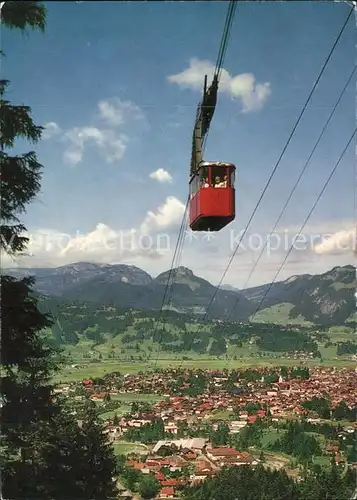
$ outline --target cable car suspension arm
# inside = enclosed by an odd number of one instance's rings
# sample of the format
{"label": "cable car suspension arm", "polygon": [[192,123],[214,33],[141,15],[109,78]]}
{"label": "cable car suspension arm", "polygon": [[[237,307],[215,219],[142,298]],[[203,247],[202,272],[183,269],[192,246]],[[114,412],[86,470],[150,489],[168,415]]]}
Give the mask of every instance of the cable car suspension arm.
{"label": "cable car suspension arm", "polygon": [[207,91],[207,75],[205,76],[202,102],[198,105],[194,130],[193,131],[192,149],[190,175],[192,176],[197,170],[202,161],[203,147],[203,142],[208,133],[211,121],[216,107],[219,81],[226,51],[228,44],[230,32],[234,16],[237,1],[231,0],[229,5],[224,28],[212,83]]}

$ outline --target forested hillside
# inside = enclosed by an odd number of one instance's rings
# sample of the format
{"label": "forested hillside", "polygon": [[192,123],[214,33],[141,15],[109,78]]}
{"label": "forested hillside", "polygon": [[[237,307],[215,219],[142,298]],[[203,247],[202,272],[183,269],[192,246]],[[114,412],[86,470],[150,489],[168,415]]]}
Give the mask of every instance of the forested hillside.
{"label": "forested hillside", "polygon": [[74,357],[130,359],[144,360],[160,350],[162,357],[203,356],[256,357],[289,355],[323,358],[325,354],[350,358],[356,351],[351,328],[345,327],[345,333],[341,341],[336,337],[331,341],[328,327],[321,325],[317,328],[309,326],[256,323],[248,324],[237,322],[231,323],[210,319],[203,322],[197,315],[184,314],[171,311],[140,310],[126,309],[115,306],[98,306],[92,302],[64,300],[58,297],[52,298],[42,296],[40,302],[41,311],[50,311],[56,320],[53,326],[45,331],[46,339],[50,344],[65,347],[68,352],[72,352]]}
{"label": "forested hillside", "polygon": [[[253,320],[268,322],[335,325],[354,324],[356,276],[353,265],[335,268],[321,275],[309,275],[295,276],[284,281],[252,288],[241,291],[235,290],[219,289],[210,308],[209,313],[211,318],[247,321],[259,309]],[[111,304],[125,308],[160,310],[169,276],[169,271],[164,272],[154,279],[146,272],[134,266],[120,265],[103,265],[87,263],[79,263],[52,269],[12,269],[8,272],[14,276],[35,275],[37,290],[43,294],[55,295],[69,299],[91,301],[100,304]],[[193,314],[203,314],[217,289],[207,281],[194,275],[192,271],[181,266],[173,271],[173,285],[170,290],[170,307],[179,312]]]}

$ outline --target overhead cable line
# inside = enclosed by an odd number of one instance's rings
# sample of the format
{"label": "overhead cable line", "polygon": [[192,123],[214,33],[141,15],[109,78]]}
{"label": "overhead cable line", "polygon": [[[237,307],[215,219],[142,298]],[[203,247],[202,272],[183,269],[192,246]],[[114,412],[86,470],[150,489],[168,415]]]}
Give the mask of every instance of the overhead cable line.
{"label": "overhead cable line", "polygon": [[[221,286],[231,264],[241,244],[265,194],[278,167],[285,153],[287,148],[290,143],[311,99],[320,80],[345,29],[351,16],[355,9],[351,9],[329,53],[321,69],[317,79],[314,84],[298,118],[280,155],[261,194],[238,243],[235,248],[230,258],[223,274],[207,307],[202,319],[202,322],[206,320],[209,311]],[[192,341],[191,346],[196,338],[194,334]],[[201,329],[198,328],[195,333],[197,334]]]}
{"label": "overhead cable line", "polygon": [[295,241],[301,234],[312,215],[317,205],[324,193],[329,183],[340,164],[353,139],[357,132],[357,126],[353,132],[349,139],[340,156],[338,160],[331,171],[320,192],[317,198],[309,212],[305,220],[300,229],[298,234],[292,243],[283,261],[279,267],[273,279],[260,301],[253,315],[252,323],[261,306],[267,296],[280,273],[284,266],[294,247]]}
{"label": "overhead cable line", "polygon": [[276,171],[297,128],[306,109],[323,74],[336,46],[340,39],[353,12],[352,8],[339,33],[318,76],[298,118],[294,126],[274,168],[264,188],[252,213],[240,239],[234,251],[231,256],[224,272],[206,311],[205,318],[212,304],[234,258],[244,237],[265,194]]}
{"label": "overhead cable line", "polygon": [[[205,84],[203,100],[198,106],[193,137],[193,144],[191,162],[191,171],[195,161],[195,149],[196,145],[195,136],[195,129],[199,123],[201,131],[200,137],[204,136],[204,141],[201,153],[204,151],[209,130],[210,123],[215,109],[218,87],[222,67],[228,44],[237,1],[232,0],[229,4],[219,50],[212,84],[207,93],[206,88],[207,76],[205,79]],[[161,317],[166,298],[170,296],[170,291],[172,288],[175,278],[175,274],[173,270],[175,260],[178,248],[181,247],[178,255],[180,256],[183,248],[183,242],[184,224],[189,203],[189,196],[188,198],[185,211],[183,218],[174,254],[173,261],[168,278],[161,307],[152,338],[152,346],[154,343],[154,339],[156,335]],[[204,123],[205,125],[202,135],[202,112],[203,108],[207,112],[208,108],[208,117]],[[208,106],[206,101],[210,101],[213,97],[213,101]],[[149,354],[147,360],[151,359]],[[157,362],[159,353],[158,353],[156,361]],[[161,342],[160,340],[159,347]]]}
{"label": "overhead cable line", "polygon": [[232,24],[234,17],[236,6],[236,1],[231,1],[229,5],[227,14],[220,47],[219,52],[217,59],[215,71],[214,75],[219,78],[222,68],[226,51],[228,45]]}
{"label": "overhead cable line", "polygon": [[[183,243],[184,228],[187,217],[188,208],[189,204],[189,196],[186,202],[184,214],[182,219],[176,244],[167,281],[164,292],[162,303],[160,308],[159,315],[156,321],[156,325],[153,332],[151,348],[153,349],[153,346],[155,341],[155,337],[157,333],[159,324],[161,323],[161,319],[166,300],[168,296],[170,287],[171,287],[175,278],[175,264],[179,259],[178,257],[182,251]],[[151,357],[150,353],[146,361],[149,361]],[[161,337],[162,339],[162,332]]]}
{"label": "overhead cable line", "polygon": [[310,211],[299,231],[299,232],[289,249],[287,254],[279,268],[273,280],[270,284],[257,307],[255,313],[254,311],[252,322],[260,308],[261,305],[270,291],[272,286],[283,267],[292,250],[294,246],[295,241],[302,232],[321,198],[329,183],[335,172],[339,166],[343,158],[355,135],[357,131],[356,127],[352,134],[339,158],[337,162],[331,172]]}
{"label": "overhead cable line", "polygon": [[[247,286],[267,246],[268,242],[278,225],[302,178],[307,168],[308,167],[315,152],[338,107],[348,87],[357,68],[355,65],[337,100],[333,107],[331,112],[310,154],[301,171],[299,176],[294,185],[269,235],[260,253],[251,270],[247,279],[242,288],[244,290]],[[240,300],[241,296],[238,296],[235,303],[232,308],[226,320],[228,321]]]}
{"label": "overhead cable line", "polygon": [[[237,1],[232,0],[229,4],[224,27],[220,46],[213,77],[213,81],[211,87],[211,91],[216,94],[218,91],[218,87],[223,67],[225,57],[230,37],[234,18],[237,5]],[[213,106],[212,115],[208,125],[207,131],[203,135],[203,140],[202,153],[204,152],[206,145],[209,130],[210,122],[212,118],[216,103],[214,101]],[[202,108],[200,106],[199,110],[200,114],[202,112]]]}
{"label": "overhead cable line", "polygon": [[[172,294],[175,281],[183,248],[184,242],[184,228],[186,224],[187,220],[189,201],[189,197],[186,204],[185,212],[183,217],[175,251],[170,270],[165,292],[166,292],[167,298],[166,307],[170,307],[172,304]],[[160,349],[165,329],[165,322],[163,322],[160,337],[158,344],[158,349],[154,366],[156,367],[161,349]],[[154,332],[152,346],[153,347],[158,326],[161,322],[158,321],[155,333]],[[165,300],[165,296],[164,295],[163,305]]]}

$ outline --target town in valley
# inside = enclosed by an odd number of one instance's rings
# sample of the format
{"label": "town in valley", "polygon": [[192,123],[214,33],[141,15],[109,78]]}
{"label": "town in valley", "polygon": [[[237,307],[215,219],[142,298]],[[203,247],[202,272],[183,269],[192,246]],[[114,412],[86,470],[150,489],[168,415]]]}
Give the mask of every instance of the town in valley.
{"label": "town in valley", "polygon": [[329,466],[332,461],[342,470],[357,468],[357,458],[354,446],[357,435],[356,410],[357,402],[356,370],[349,368],[306,367],[301,363],[295,367],[249,368],[230,370],[203,370],[173,368],[130,374],[116,372],[75,382],[57,384],[56,393],[66,395],[79,418],[84,403],[92,407],[103,421],[103,431],[114,447],[122,466],[118,481],[121,498],[139,498],[135,492],[142,476],[153,476],[157,485],[157,498],[180,498],[180,492],[187,485],[196,485],[213,477],[224,467],[247,466],[254,468],[260,465],[275,469],[283,469],[298,481],[302,479],[307,469],[316,470]]}
{"label": "town in valley", "polygon": [[357,500],[357,321],[355,113],[356,39],[356,1],[302,2],[208,2],[53,2],[37,1],[0,1],[2,78],[0,82],[1,200],[1,309],[0,410],[1,426],[0,500]]}

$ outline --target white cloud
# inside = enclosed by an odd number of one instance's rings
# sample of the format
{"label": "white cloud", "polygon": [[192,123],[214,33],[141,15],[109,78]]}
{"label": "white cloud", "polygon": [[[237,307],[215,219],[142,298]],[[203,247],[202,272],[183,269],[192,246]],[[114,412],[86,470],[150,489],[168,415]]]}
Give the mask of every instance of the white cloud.
{"label": "white cloud", "polygon": [[[49,229],[42,229],[26,233],[30,240],[25,257],[20,257],[16,260],[20,266],[37,267],[43,265],[56,266],[81,261],[92,261],[104,263],[113,263],[126,261],[130,263],[137,259],[148,260],[167,259],[171,252],[173,243],[168,234],[158,234],[159,231],[169,232],[177,223],[181,222],[185,207],[179,200],[173,197],[168,197],[164,203],[155,211],[149,211],[141,224],[138,228],[122,229],[112,228],[103,223],[98,223],[93,230],[85,234],[77,231],[76,235],[72,235]],[[14,261],[4,254],[2,265],[5,267],[14,266]]]}
{"label": "white cloud", "polygon": [[[270,82],[256,83],[256,79],[254,75],[250,73],[240,74],[232,77],[227,70],[222,69],[219,87],[219,91],[227,93],[232,97],[241,99],[243,106],[243,112],[250,112],[260,110],[271,94]],[[189,67],[180,73],[168,76],[168,82],[177,84],[183,88],[191,88],[195,90],[202,91],[205,74],[211,83],[215,70],[215,65],[208,61],[202,61],[192,57]]]}
{"label": "white cloud", "polygon": [[52,138],[54,136],[59,135],[62,131],[58,124],[54,122],[49,122],[44,125],[44,129],[42,133],[42,139],[44,139],[44,140]]}
{"label": "white cloud", "polygon": [[64,152],[63,156],[64,162],[73,165],[79,164],[82,160],[83,154],[83,150],[81,149],[69,149]]}
{"label": "white cloud", "polygon": [[150,174],[150,178],[154,179],[161,183],[165,183],[166,182],[171,183],[172,181],[172,177],[169,172],[161,168],[160,168]]}
{"label": "white cloud", "polygon": [[140,108],[135,104],[130,101],[123,101],[118,98],[111,98],[111,99],[99,101],[98,105],[100,118],[104,121],[109,125],[115,127],[125,124],[129,121],[134,120],[141,120],[145,118]]}
{"label": "white cloud", "polygon": [[314,247],[315,253],[320,254],[333,254],[338,255],[344,253],[350,253],[356,250],[356,228],[351,228],[353,229],[339,231],[332,234],[326,236],[323,241]]}
{"label": "white cloud", "polygon": [[[312,221],[305,225],[304,229],[304,233],[314,234],[319,235],[324,235],[333,233],[341,231],[348,231],[354,225],[354,221],[351,219],[339,219],[335,220],[328,220],[316,222]],[[301,228],[301,224],[294,224],[287,227],[283,226],[277,228],[277,232],[286,232],[291,233],[298,234]]]}
{"label": "white cloud", "polygon": [[68,163],[75,165],[82,161],[85,148],[86,145],[94,145],[99,148],[108,163],[121,159],[125,153],[129,139],[125,134],[119,134],[112,130],[108,129],[100,129],[96,127],[74,127],[64,134],[64,139],[69,145],[64,154],[64,160]]}
{"label": "white cloud", "polygon": [[72,165],[76,165],[82,161],[87,146],[93,146],[98,149],[108,163],[111,163],[122,159],[126,151],[129,140],[129,134],[132,135],[132,129],[130,132],[130,124],[134,123],[136,125],[140,122],[145,123],[145,116],[139,107],[130,101],[123,101],[116,97],[106,100],[102,100],[98,102],[98,110],[94,116],[92,124],[88,125],[73,127],[63,132],[56,122],[50,122],[45,125],[45,129],[43,133],[43,138],[48,139],[56,135],[60,135],[62,142],[67,145],[63,155],[64,162]]}
{"label": "white cloud", "polygon": [[144,234],[150,233],[156,230],[163,230],[180,223],[182,220],[183,215],[185,211],[185,205],[175,197],[171,196],[166,199],[165,203],[158,207],[156,213],[149,211],[144,221],[141,226],[141,232]]}
{"label": "white cloud", "polygon": [[[2,259],[2,267],[52,267],[80,261],[88,261],[113,264],[118,263],[134,264],[150,273],[154,276],[170,268],[176,245],[179,228],[185,208],[181,201],[171,195],[156,209],[148,212],[140,224],[133,228],[111,227],[103,223],[98,223],[91,231],[84,233],[79,231],[75,234],[68,234],[50,229],[45,229],[29,232],[30,242],[26,257],[18,257],[15,262],[5,254]],[[184,244],[179,264],[192,269],[194,273],[215,284],[219,282],[236,245],[235,238],[242,229],[233,223],[226,230],[208,235],[204,233],[185,233]],[[277,282],[295,275],[306,273],[313,274],[320,274],[336,266],[353,264],[352,250],[338,253],[335,246],[321,248],[316,253],[317,241],[312,247],[308,237],[308,243],[291,254],[278,276]],[[223,282],[242,288],[247,280],[261,247],[252,249],[257,243],[257,237],[250,242],[249,238],[243,241],[242,248],[233,260]],[[290,246],[290,239],[286,244],[283,237],[281,243],[276,250],[264,253],[248,283],[248,287],[270,282],[275,276]],[[344,248],[351,239],[343,240],[341,235],[336,238]],[[322,224],[324,228],[330,225],[335,227],[336,222]],[[265,234],[261,230],[262,241],[265,242]],[[311,225],[311,229],[320,229]],[[295,230],[290,236],[296,235]],[[320,236],[323,231],[317,231]]]}

